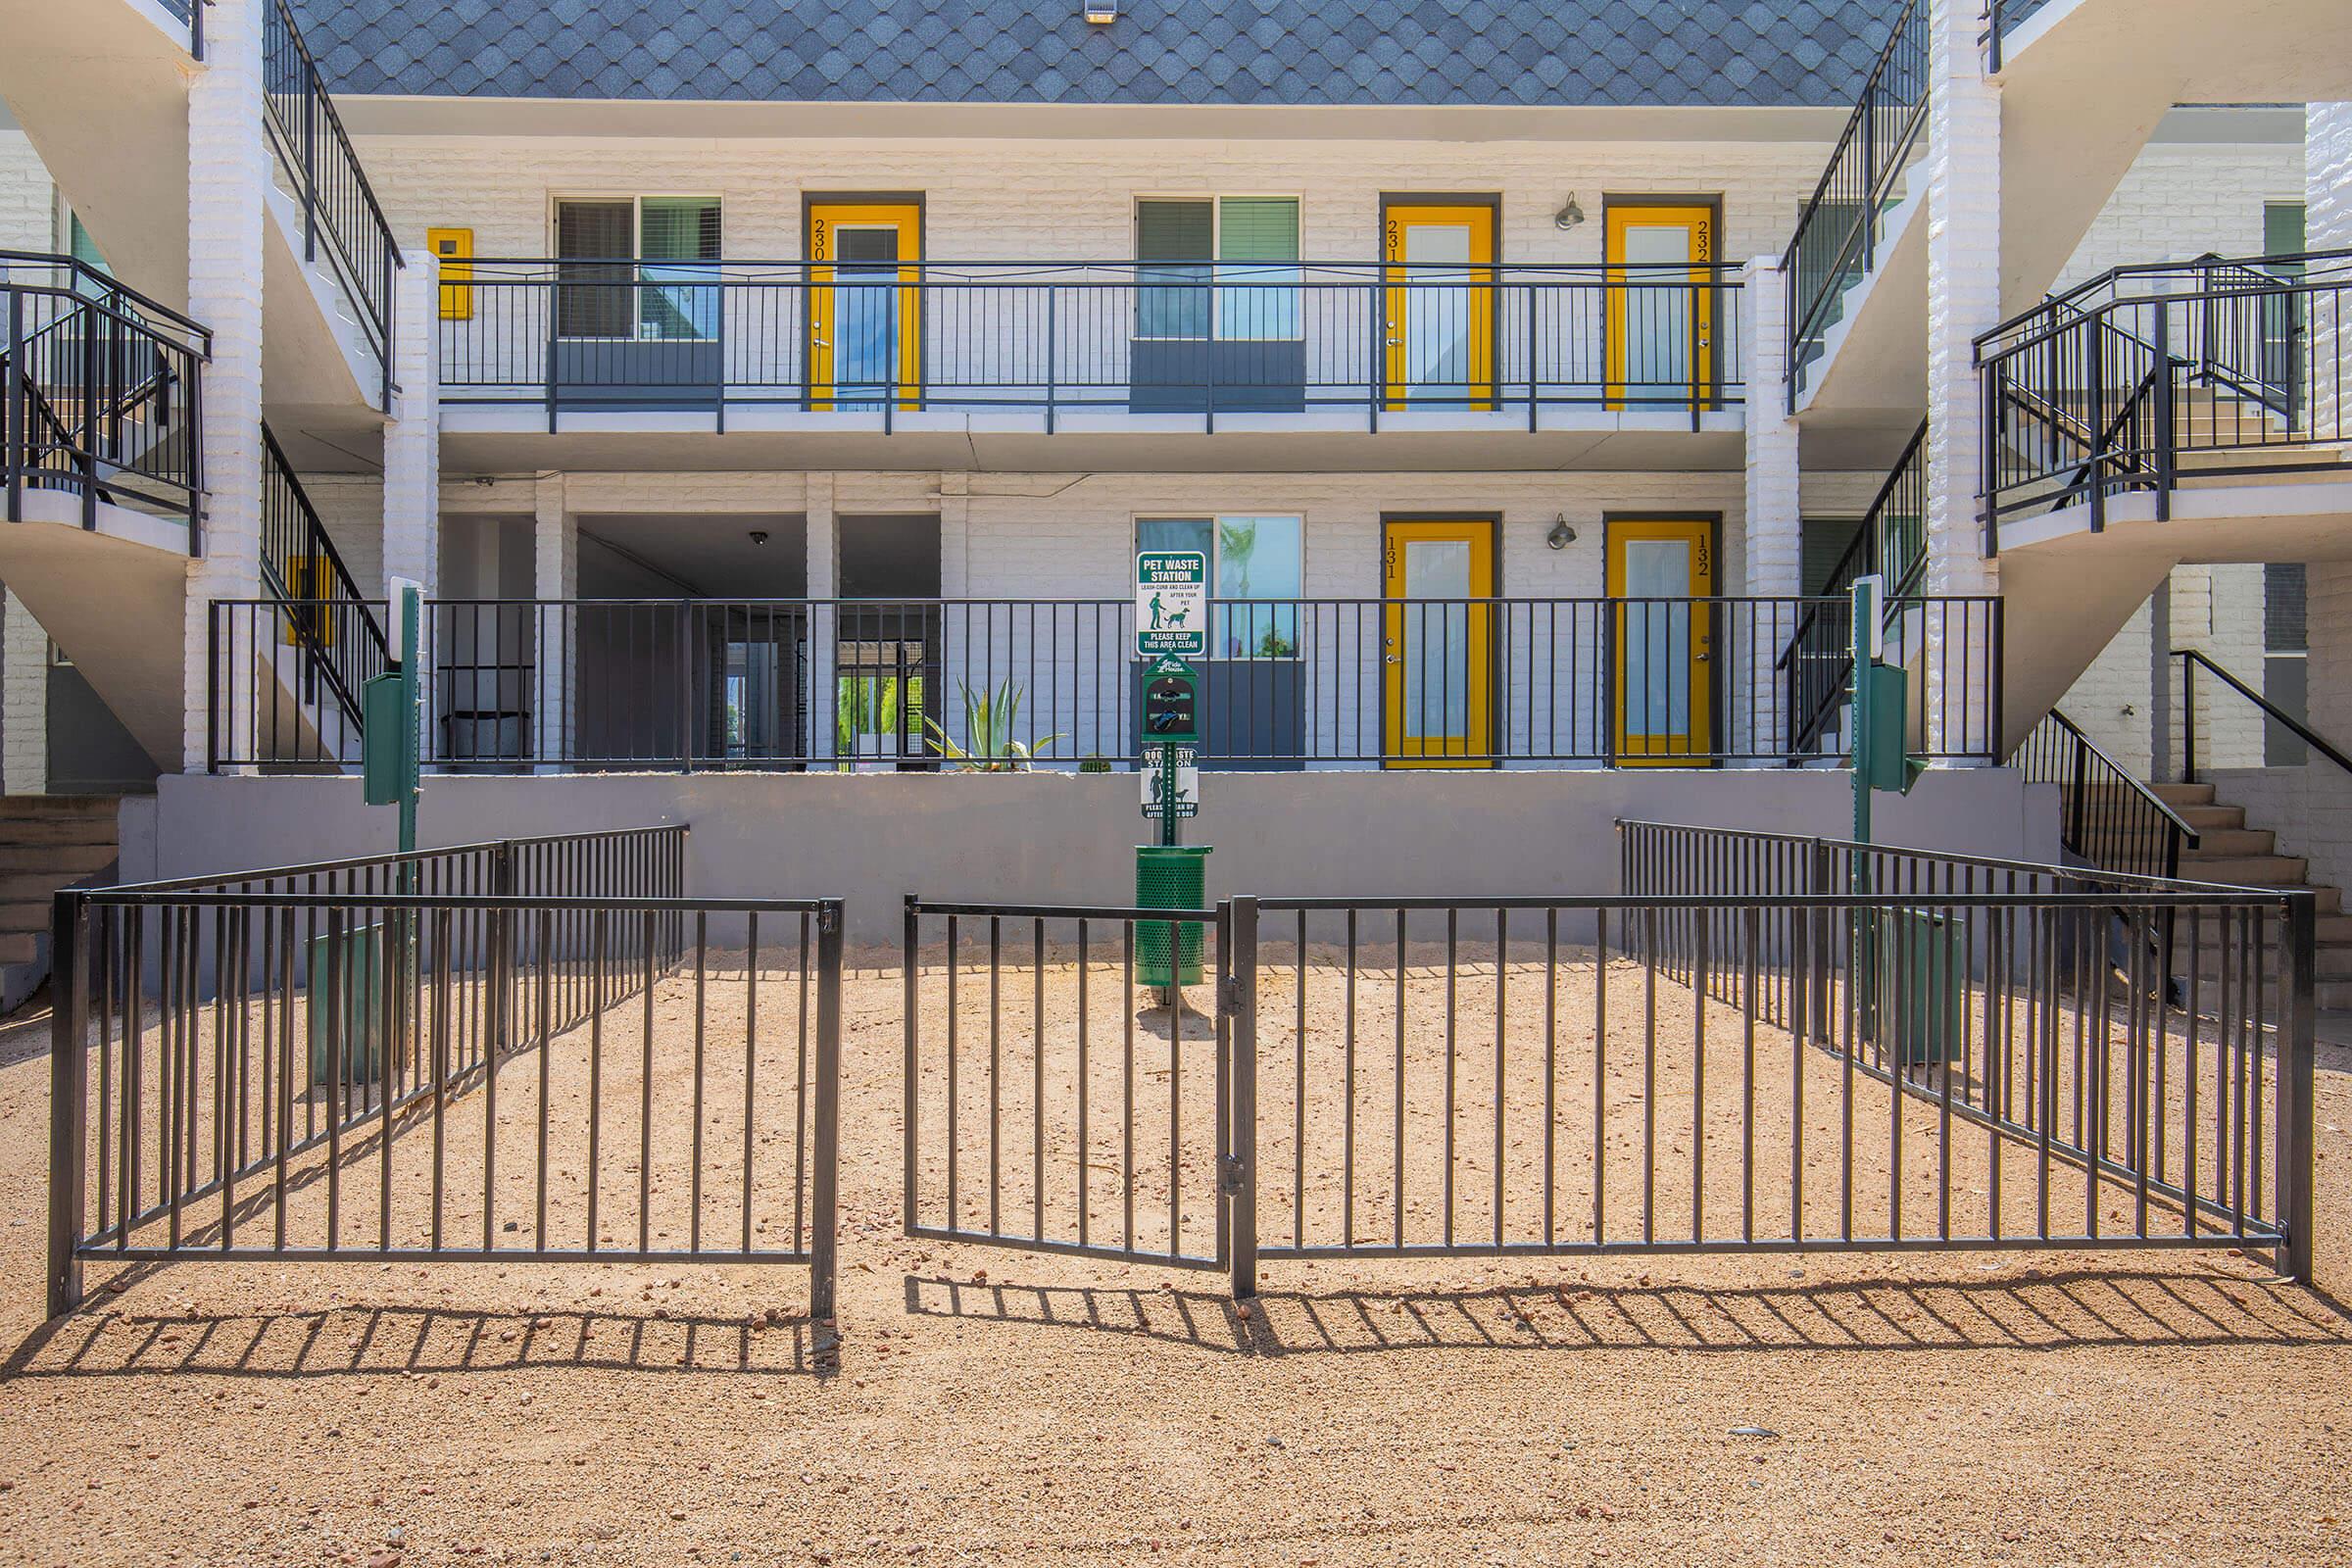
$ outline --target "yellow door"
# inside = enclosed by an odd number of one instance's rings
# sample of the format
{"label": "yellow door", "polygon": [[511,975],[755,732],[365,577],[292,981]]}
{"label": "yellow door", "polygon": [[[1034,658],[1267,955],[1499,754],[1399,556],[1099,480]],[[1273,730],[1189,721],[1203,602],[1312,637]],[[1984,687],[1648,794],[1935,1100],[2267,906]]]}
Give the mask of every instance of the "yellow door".
{"label": "yellow door", "polygon": [[472,280],[473,231],[467,228],[432,228],[427,232],[428,248],[437,261],[440,274],[440,318],[445,320],[470,321],[474,313]]}
{"label": "yellow door", "polygon": [[900,409],[917,409],[922,401],[921,209],[914,203],[816,203],[808,210],[808,254],[811,264],[807,354],[809,404],[814,409],[880,410],[895,398]]}
{"label": "yellow door", "polygon": [[1494,206],[1481,202],[1388,204],[1383,215],[1387,407],[1397,410],[1416,403],[1486,410],[1494,408]]}
{"label": "yellow door", "polygon": [[1616,755],[1624,765],[1701,765],[1713,760],[1713,724],[1712,596],[1715,580],[1712,520],[1610,521],[1607,531],[1606,586],[1614,627]]}
{"label": "yellow door", "polygon": [[1605,214],[1606,308],[1606,400],[1611,409],[1684,409],[1710,403],[1715,376],[1713,273],[1715,215],[1711,205],[1611,204]]}
{"label": "yellow door", "polygon": [[1490,520],[1387,522],[1384,543],[1384,687],[1387,764],[1393,766],[1488,766],[1493,764],[1492,715],[1494,528]]}

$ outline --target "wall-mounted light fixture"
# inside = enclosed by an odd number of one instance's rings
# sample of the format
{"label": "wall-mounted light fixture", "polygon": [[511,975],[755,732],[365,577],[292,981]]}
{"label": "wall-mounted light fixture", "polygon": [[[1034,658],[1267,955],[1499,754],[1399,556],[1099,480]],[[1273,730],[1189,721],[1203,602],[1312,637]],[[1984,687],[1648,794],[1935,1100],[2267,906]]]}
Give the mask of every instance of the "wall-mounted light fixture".
{"label": "wall-mounted light fixture", "polygon": [[1554,226],[1563,231],[1573,230],[1584,222],[1586,215],[1578,200],[1575,192],[1571,191],[1562,207],[1553,216]]}
{"label": "wall-mounted light fixture", "polygon": [[749,534],[750,541],[757,547],[763,547],[769,542],[770,536],[769,532],[765,530],[752,530]]}
{"label": "wall-mounted light fixture", "polygon": [[1546,543],[1552,550],[1562,550],[1575,541],[1578,536],[1576,531],[1561,513],[1557,517],[1553,526],[1546,534]]}

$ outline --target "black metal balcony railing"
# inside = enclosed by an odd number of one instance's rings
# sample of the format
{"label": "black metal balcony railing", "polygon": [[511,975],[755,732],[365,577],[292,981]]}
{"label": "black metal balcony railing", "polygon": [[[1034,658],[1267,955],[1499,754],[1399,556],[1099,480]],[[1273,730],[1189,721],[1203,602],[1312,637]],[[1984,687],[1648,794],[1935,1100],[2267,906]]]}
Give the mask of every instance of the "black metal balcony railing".
{"label": "black metal balcony railing", "polygon": [[[1136,725],[1145,662],[1135,657],[1130,602],[1104,601],[430,601],[425,608],[433,705],[428,760],[441,769],[498,771],[542,765],[612,769],[1130,767],[1145,739]],[[1819,599],[1232,600],[1211,602],[1202,674],[1208,727],[1200,749],[1205,766],[1263,769],[1390,765],[1624,765],[1807,760],[1805,742],[1844,701],[1843,605]],[[329,710],[288,699],[270,656],[313,606],[238,601],[213,605],[212,766],[340,767],[356,761],[355,733]],[[1988,758],[1998,735],[1999,601],[1988,599],[1904,600],[1890,641],[1946,672],[1926,728],[1937,758]]]}
{"label": "black metal balcony railing", "polygon": [[208,330],[69,257],[0,251],[0,310],[5,317],[0,352],[0,470],[10,518],[22,518],[26,490],[68,491],[78,499],[83,526],[96,529],[101,502],[185,520],[190,553],[202,553],[203,458],[196,432],[201,410],[201,367],[210,354]]}
{"label": "black metal balcony railing", "polygon": [[322,245],[378,366],[382,398],[390,400],[395,275],[405,263],[315,61],[301,35],[287,0],[269,0],[264,25],[264,94],[267,130],[280,166],[303,211],[305,262],[315,262]]}
{"label": "black metal balcony railing", "polygon": [[204,33],[204,14],[208,0],[155,0],[164,12],[187,26],[189,53],[193,59],[200,62],[205,58]]}
{"label": "black metal balcony railing", "polygon": [[2352,322],[2352,250],[2234,260],[2215,258],[2116,269],[2011,319],[1977,342],[1986,432],[1982,465],[1988,550],[1998,548],[2003,523],[2080,503],[2088,505],[2092,528],[2103,527],[2107,503],[2118,494],[2152,492],[2159,518],[2169,517],[2172,494],[2183,481],[2259,478],[2343,466],[2352,412],[2344,397]]}
{"label": "black metal balcony railing", "polygon": [[1791,393],[1802,390],[1826,348],[1829,331],[1841,317],[1844,295],[1875,267],[1880,221],[1903,171],[1921,145],[1928,101],[1928,0],[1906,0],[1824,172],[1799,220],[1784,261],[1788,294],[1788,372]]}
{"label": "black metal balcony railing", "polygon": [[358,586],[272,432],[264,425],[265,465],[262,513],[262,566],[265,586],[288,608],[280,620],[281,646],[294,650],[293,684],[305,705],[335,709],[339,724],[357,735],[362,727],[360,690],[367,680],[387,670],[393,664],[382,619]]}
{"label": "black metal balcony railing", "polygon": [[1544,410],[1573,407],[1699,417],[1743,400],[1738,270],[1725,266],[1398,267],[1348,264],[930,263],[857,269],[811,262],[473,261],[443,270],[440,381],[445,402],[545,406],[551,427],[560,412],[623,409],[726,412],[753,406],[863,416],[886,427],[918,411],[1034,411],[1051,430],[1060,416],[1103,413],[1196,416],[1212,428],[1220,416],[1346,410],[1377,428],[1383,416],[1424,411],[1490,412],[1536,427]]}

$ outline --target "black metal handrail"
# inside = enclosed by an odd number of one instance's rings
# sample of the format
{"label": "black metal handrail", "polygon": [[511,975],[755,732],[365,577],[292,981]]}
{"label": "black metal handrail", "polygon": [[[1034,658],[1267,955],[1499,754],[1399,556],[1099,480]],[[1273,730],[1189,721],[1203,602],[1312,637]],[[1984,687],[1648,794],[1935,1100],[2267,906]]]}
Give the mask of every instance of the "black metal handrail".
{"label": "black metal handrail", "polygon": [[303,209],[305,261],[315,263],[322,237],[336,277],[352,303],[368,345],[378,362],[380,394],[387,406],[393,389],[391,346],[395,316],[394,275],[406,264],[317,64],[299,30],[288,0],[270,0],[264,24],[264,114],[271,144]]}
{"label": "black metal handrail", "polygon": [[266,461],[262,515],[262,565],[265,584],[288,608],[283,622],[286,639],[300,650],[304,664],[297,681],[307,703],[331,697],[355,735],[365,730],[360,692],[367,679],[385,672],[394,663],[381,619],[350,572],[272,431],[264,423]]}
{"label": "black metal handrail", "polygon": [[1985,45],[1987,73],[1997,74],[2002,71],[2006,60],[2006,47],[2009,34],[2048,4],[2048,0],[1987,0],[1986,24],[1981,40]]}
{"label": "black metal handrail", "polygon": [[195,434],[202,404],[199,367],[210,355],[210,333],[186,318],[118,284],[91,267],[70,257],[0,251],[0,471],[10,518],[23,518],[24,490],[65,490],[79,498],[83,527],[96,529],[100,503],[116,505],[185,519],[190,553],[202,553],[202,446]]}
{"label": "black metal handrail", "polygon": [[2339,468],[2351,425],[2337,392],[2342,370],[2332,357],[2308,352],[2311,341],[2332,342],[2352,304],[2352,250],[2233,259],[2217,257],[2114,269],[2014,318],[1978,339],[1976,350],[1986,420],[1981,478],[1988,550],[1997,550],[2004,519],[2087,503],[2093,530],[2103,526],[2108,500],[2130,491],[2152,493],[2159,521],[2170,517],[2172,492],[2183,481]]}
{"label": "black metal handrail", "polygon": [[[426,757],[437,767],[498,771],[538,765],[682,770],[803,768],[1080,768],[1133,765],[1142,678],[1129,600],[431,600],[424,608],[433,716]],[[1211,719],[1199,749],[1204,765],[1239,769],[1508,764],[1697,765],[1790,760],[1789,724],[1835,695],[1835,673],[1816,660],[1784,661],[1796,624],[1824,602],[1800,599],[1226,599],[1209,602],[1201,668]],[[349,728],[278,703],[258,676],[293,619],[319,609],[271,600],[214,603],[210,766],[344,766],[352,760]],[[1924,636],[1936,634],[1955,676],[1930,725],[1934,756],[1984,760],[1997,743],[2000,601],[1982,598],[1903,600]]]}
{"label": "black metal handrail", "polygon": [[654,263],[628,259],[483,259],[445,266],[440,285],[440,379],[445,402],[543,406],[551,424],[568,410],[662,409],[711,412],[760,405],[872,417],[888,430],[903,414],[1014,409],[1040,412],[1049,430],[1063,416],[1106,412],[1203,418],[1353,410],[1376,429],[1384,416],[1429,411],[1485,412],[1538,426],[1543,411],[1566,407],[1669,415],[1698,427],[1705,413],[1738,405],[1745,396],[1738,269],[1724,264],[1443,267],[1363,262],[1230,263],[911,261],[860,269],[805,260]]}
{"label": "black metal handrail", "polygon": [[2012,760],[2030,782],[2056,784],[2062,792],[2061,844],[2069,854],[2105,870],[2132,875],[2178,878],[2182,849],[2196,847],[2199,834],[2146,784],[2104,753],[2072,720],[2053,709],[2027,738]]}
{"label": "black metal handrail", "polygon": [[2308,748],[2352,775],[2352,758],[2201,651],[2194,649],[2174,649],[2171,657],[2182,662],[2183,781],[2195,783],[2198,767],[2196,745],[2196,710],[2194,670],[2201,665]]}
{"label": "black metal handrail", "polygon": [[1926,0],[1907,0],[1865,82],[1856,105],[1801,216],[1784,259],[1788,293],[1788,373],[1791,390],[1801,390],[1825,348],[1834,305],[1875,265],[1878,226],[1886,201],[1920,140],[1928,102],[1928,8]]}

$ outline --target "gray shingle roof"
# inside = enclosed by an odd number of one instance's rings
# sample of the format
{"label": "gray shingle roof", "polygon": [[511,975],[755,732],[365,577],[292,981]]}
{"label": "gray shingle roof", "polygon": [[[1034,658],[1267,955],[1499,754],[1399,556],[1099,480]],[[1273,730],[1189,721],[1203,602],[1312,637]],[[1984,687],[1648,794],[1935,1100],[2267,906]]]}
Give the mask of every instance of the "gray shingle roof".
{"label": "gray shingle roof", "polygon": [[304,32],[337,92],[588,99],[987,103],[1377,105],[1847,105],[1885,39],[1899,0],[1118,0],[1122,16],[1107,27],[1085,24],[1080,0],[292,0]]}

